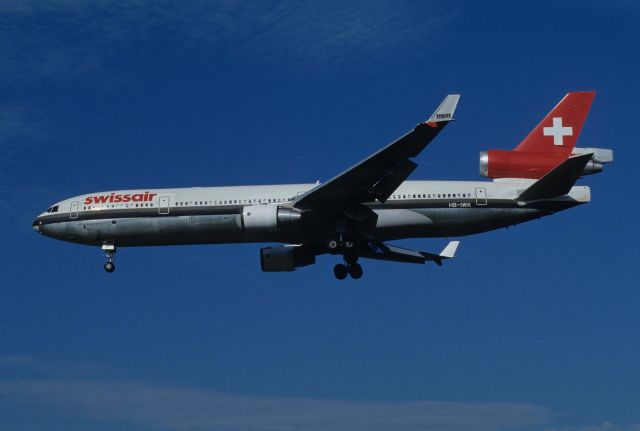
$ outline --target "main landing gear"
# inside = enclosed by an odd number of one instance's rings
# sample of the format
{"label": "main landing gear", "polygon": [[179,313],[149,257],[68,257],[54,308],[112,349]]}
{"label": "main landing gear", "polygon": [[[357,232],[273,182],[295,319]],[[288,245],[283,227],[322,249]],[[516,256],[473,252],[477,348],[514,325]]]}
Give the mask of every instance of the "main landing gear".
{"label": "main landing gear", "polygon": [[339,280],[343,280],[349,275],[354,279],[362,278],[363,272],[361,265],[357,263],[358,258],[354,241],[349,240],[338,240],[332,239],[327,241],[327,247],[332,254],[343,254],[345,263],[336,264],[333,269],[335,277]]}
{"label": "main landing gear", "polygon": [[363,271],[361,265],[357,263],[351,264],[338,264],[334,266],[334,273],[335,277],[339,280],[344,280],[349,274],[354,279],[358,279],[362,277]]}
{"label": "main landing gear", "polygon": [[105,253],[105,257],[107,258],[107,262],[104,264],[104,268],[107,273],[111,273],[115,271],[114,255],[116,251],[115,245],[111,244],[103,244],[102,249]]}

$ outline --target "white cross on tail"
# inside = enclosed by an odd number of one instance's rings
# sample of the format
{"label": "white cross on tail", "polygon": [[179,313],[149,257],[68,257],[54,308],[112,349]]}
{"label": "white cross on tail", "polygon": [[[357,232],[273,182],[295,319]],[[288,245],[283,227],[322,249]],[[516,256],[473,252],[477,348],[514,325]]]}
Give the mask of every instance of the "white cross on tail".
{"label": "white cross on tail", "polygon": [[554,140],[554,145],[559,146],[563,146],[563,136],[573,136],[573,131],[572,127],[563,127],[562,122],[562,117],[553,117],[553,127],[543,127],[543,136],[553,136]]}

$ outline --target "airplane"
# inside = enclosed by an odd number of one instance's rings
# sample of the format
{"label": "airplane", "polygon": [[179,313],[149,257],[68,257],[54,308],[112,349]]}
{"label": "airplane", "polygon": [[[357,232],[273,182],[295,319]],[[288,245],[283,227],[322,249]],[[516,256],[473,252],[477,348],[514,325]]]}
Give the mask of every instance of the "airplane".
{"label": "airplane", "polygon": [[114,255],[119,247],[235,243],[280,243],[260,249],[261,270],[267,272],[291,271],[315,263],[317,256],[329,253],[343,258],[333,269],[336,279],[359,279],[363,274],[360,258],[422,264],[432,261],[439,265],[455,256],[459,241],[452,241],[439,253],[409,250],[387,242],[408,238],[459,237],[507,227],[546,216],[589,202],[591,198],[589,187],[574,185],[581,176],[601,172],[604,164],[613,161],[613,151],[608,149],[575,147],[596,92],[590,92],[569,92],[513,150],[487,150],[480,153],[480,174],[492,181],[407,181],[418,164],[412,160],[452,121],[460,95],[449,94],[429,118],[398,139],[324,183],[304,184],[121,190],[83,194],[55,203],[37,217],[32,225],[35,232],[59,240],[102,247],[106,258],[104,269],[109,273],[115,270]]}

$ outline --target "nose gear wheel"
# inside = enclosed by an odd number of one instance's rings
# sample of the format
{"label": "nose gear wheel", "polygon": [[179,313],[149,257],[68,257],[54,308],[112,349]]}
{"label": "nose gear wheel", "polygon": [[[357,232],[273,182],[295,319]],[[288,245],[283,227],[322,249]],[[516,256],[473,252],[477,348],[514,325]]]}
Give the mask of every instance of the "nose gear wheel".
{"label": "nose gear wheel", "polygon": [[115,245],[111,244],[103,244],[101,248],[105,253],[105,257],[107,258],[107,262],[104,264],[104,268],[107,273],[111,273],[115,271],[116,267],[114,261],[114,257],[116,250]]}

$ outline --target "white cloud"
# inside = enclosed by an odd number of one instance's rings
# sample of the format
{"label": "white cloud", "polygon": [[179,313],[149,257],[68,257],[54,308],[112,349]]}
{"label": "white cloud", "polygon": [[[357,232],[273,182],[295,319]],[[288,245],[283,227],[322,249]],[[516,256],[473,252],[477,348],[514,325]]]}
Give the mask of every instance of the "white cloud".
{"label": "white cloud", "polygon": [[332,400],[235,395],[194,388],[164,386],[129,380],[76,380],[31,379],[27,380],[0,381],[0,397],[11,402],[59,412],[76,417],[95,420],[114,420],[173,430],[294,430],[305,431],[327,430],[338,431],[367,430],[372,431],[401,430],[493,430],[537,426],[541,426],[549,421],[551,414],[547,409],[527,404],[511,403],[478,403],[422,401],[406,402],[387,402]]}
{"label": "white cloud", "polygon": [[286,431],[294,429],[301,431],[331,430],[336,431],[436,430],[452,431],[475,430],[485,431],[548,425],[553,415],[548,409],[530,404],[420,401],[400,402],[339,400],[245,395],[224,393],[202,388],[172,386],[114,377],[117,373],[112,369],[93,363],[86,364],[63,361],[46,361],[26,355],[0,355],[0,390],[0,403],[23,406],[37,411],[94,421],[115,421],[177,431],[219,430],[244,431]]}

